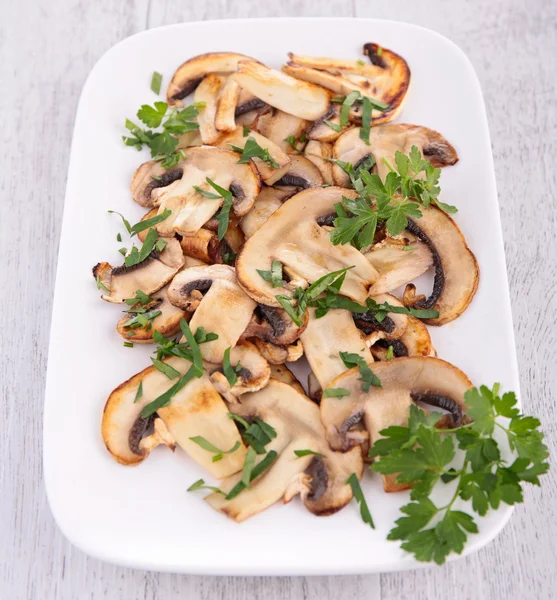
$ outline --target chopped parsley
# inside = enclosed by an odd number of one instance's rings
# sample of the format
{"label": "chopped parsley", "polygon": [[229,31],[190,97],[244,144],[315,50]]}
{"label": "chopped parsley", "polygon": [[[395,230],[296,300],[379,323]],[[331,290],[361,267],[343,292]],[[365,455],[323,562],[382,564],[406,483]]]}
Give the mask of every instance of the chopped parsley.
{"label": "chopped parsley", "polygon": [[229,144],[235,152],[241,153],[241,157],[238,161],[238,163],[248,163],[253,158],[259,158],[271,167],[276,169],[280,166],[271,156],[268,149],[262,148],[257,142],[254,137],[249,136],[243,148]]}

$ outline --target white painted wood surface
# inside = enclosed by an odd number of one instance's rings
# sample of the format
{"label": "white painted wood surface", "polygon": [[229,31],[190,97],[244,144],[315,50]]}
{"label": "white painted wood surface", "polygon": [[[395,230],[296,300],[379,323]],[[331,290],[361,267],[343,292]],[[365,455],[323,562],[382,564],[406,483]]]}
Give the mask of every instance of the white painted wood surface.
{"label": "white painted wood surface", "polygon": [[557,383],[556,319],[557,311],[557,181],[555,158],[557,154],[557,3],[553,0],[391,0],[387,2],[364,0],[125,0],[0,0],[0,207],[1,283],[3,295],[0,377],[0,598],[14,600],[86,599],[225,599],[389,600],[410,598],[417,600],[557,598],[557,477],[555,467],[540,489],[528,489],[525,504],[517,509],[503,533],[489,546],[470,558],[439,568],[377,576],[300,578],[217,578],[151,573],[116,567],[89,558],[70,546],[57,529],[47,505],[41,474],[42,405],[54,277],[73,122],[81,87],[94,62],[117,41],[146,28],[183,21],[256,16],[350,16],[387,18],[417,23],[444,33],[464,49],[476,68],[484,91],[492,135],[511,290],[523,399],[526,410],[542,418],[553,455],[557,452],[555,403]]}

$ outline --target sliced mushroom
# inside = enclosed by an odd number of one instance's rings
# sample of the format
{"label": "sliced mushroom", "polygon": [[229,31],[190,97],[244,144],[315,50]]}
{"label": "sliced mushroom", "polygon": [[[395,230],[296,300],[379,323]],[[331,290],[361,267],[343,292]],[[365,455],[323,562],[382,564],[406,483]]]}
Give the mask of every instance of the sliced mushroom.
{"label": "sliced mushroom", "polygon": [[247,56],[235,53],[227,52],[219,52],[217,53],[209,53],[196,56],[183,63],[174,74],[167,90],[167,101],[169,105],[184,106],[182,100],[194,91],[206,75],[211,73],[230,74],[236,71],[239,60],[254,60]]}
{"label": "sliced mushroom", "polygon": [[313,372],[321,387],[325,388],[332,380],[347,369],[340,356],[340,351],[357,354],[368,364],[373,363],[373,358],[365,343],[362,335],[355,325],[350,312],[343,309],[332,309],[324,316],[319,319],[315,317],[315,309],[310,308],[308,326],[301,336],[305,356]]}
{"label": "sliced mushroom", "polygon": [[301,394],[305,394],[304,388],[288,367],[282,364],[276,365],[270,364],[271,375],[271,379],[285,383],[289,385],[295,389]]}
{"label": "sliced mushroom", "polygon": [[281,365],[287,362],[294,362],[298,360],[302,357],[304,352],[302,344],[300,340],[288,345],[279,345],[256,338],[252,339],[261,355],[272,365]]}
{"label": "sliced mushroom", "polygon": [[230,75],[221,90],[217,102],[217,107],[215,119],[215,127],[218,132],[229,132],[235,130],[236,126],[235,118],[235,114],[240,92],[240,88],[233,75]]}
{"label": "sliced mushroom", "polygon": [[285,201],[297,192],[295,191],[264,186],[255,201],[253,208],[241,219],[240,226],[246,238],[250,237]]}
{"label": "sliced mushroom", "polygon": [[[158,212],[158,208],[155,207],[150,210],[141,218],[141,222],[143,222],[156,216]],[[139,232],[137,235],[138,239],[143,243],[144,242],[149,231],[149,229],[143,229],[145,230]]]}
{"label": "sliced mushroom", "polygon": [[161,235],[171,236],[177,232],[183,235],[195,235],[199,230],[221,207],[223,198],[213,199],[203,196],[194,186],[212,194],[216,191],[205,181],[209,178],[221,187],[230,190],[234,198],[232,209],[238,215],[246,214],[251,208],[260,190],[260,181],[258,173],[252,164],[238,164],[238,155],[230,150],[206,146],[188,149],[187,157],[179,163],[182,170],[181,178],[165,187],[159,187],[152,191],[153,200],[159,205],[158,214],[170,209],[171,215],[156,226]]}
{"label": "sliced mushroom", "polygon": [[330,94],[324,88],[298,80],[283,73],[258,63],[246,61],[239,61],[236,77],[239,84],[269,105],[302,119],[312,121],[320,118],[326,113],[329,107]]}
{"label": "sliced mushroom", "polygon": [[287,172],[290,161],[289,156],[282,151],[278,145],[255,131],[250,131],[248,135],[244,135],[243,128],[239,127],[234,131],[220,139],[218,145],[224,148],[230,148],[232,145],[243,149],[250,137],[254,138],[258,145],[265,150],[268,150],[270,158],[279,166],[275,167],[270,165],[258,157],[254,157],[252,160],[263,181],[268,185],[272,185],[282,177]]}
{"label": "sliced mushroom", "polygon": [[392,291],[405,284],[417,278],[433,265],[433,256],[428,245],[412,236],[414,239],[410,240],[406,238],[398,239],[388,237],[370,248],[364,255],[379,272],[379,277],[370,290],[370,294],[381,294]]}
{"label": "sliced mushroom", "polygon": [[98,279],[108,291],[100,297],[108,302],[121,303],[128,298],[134,298],[137,290],[142,290],[145,294],[150,295],[159,290],[170,281],[183,265],[184,259],[180,243],[174,239],[168,239],[166,247],[160,255],[155,249],[148,258],[138,264],[128,267],[124,265],[115,267],[106,262],[98,263],[93,269],[93,276]]}
{"label": "sliced mushroom", "polygon": [[[373,343],[378,339],[394,340],[400,338],[407,328],[408,318],[407,314],[393,313],[389,312],[387,316],[379,322],[372,311],[367,313],[353,313],[353,318],[356,325],[366,336],[372,336],[368,342],[368,346]],[[397,298],[389,294],[375,295],[370,297],[379,304],[387,303],[393,306],[405,306]]]}
{"label": "sliced mushroom", "polygon": [[[205,499],[213,508],[238,522],[242,521],[261,512],[282,498],[287,503],[296,493],[300,493],[306,508],[315,515],[329,515],[343,508],[352,498],[352,489],[346,482],[353,472],[360,479],[363,473],[363,464],[359,448],[345,454],[331,451],[325,439],[319,416],[319,408],[310,400],[288,384],[271,379],[267,387],[258,392],[243,396],[242,403],[232,405],[230,410],[246,419],[260,418],[275,429],[277,435],[265,448],[268,452],[273,451],[279,455],[268,469],[254,479],[249,488],[243,490],[232,499],[228,500],[220,493],[212,493]],[[241,473],[222,482],[221,489],[227,494],[241,479]],[[297,457],[293,451],[309,449],[324,456],[309,455]],[[263,460],[263,455],[258,455],[256,464]]]}
{"label": "sliced mushroom", "polygon": [[333,245],[329,238],[329,232],[318,225],[318,218],[334,213],[334,205],[344,197],[355,198],[355,192],[346,189],[329,187],[305,190],[289,199],[247,240],[236,262],[238,281],[250,296],[259,303],[271,306],[279,306],[276,295],[291,294],[290,286],[274,288],[258,274],[257,270],[269,270],[273,259],[279,261],[297,275],[311,283],[331,272],[346,267],[354,267],[347,271],[341,293],[358,302],[365,302],[370,285],[377,279],[378,274],[365,257],[351,245]]}
{"label": "sliced mushroom", "polygon": [[323,397],[321,403],[321,416],[331,448],[344,452],[360,442],[359,436],[351,436],[351,428],[362,422],[369,433],[371,447],[380,436],[380,431],[392,425],[406,426],[410,408],[412,402],[422,402],[449,411],[451,426],[459,426],[464,416],[464,393],[473,385],[461,370],[447,362],[433,357],[408,357],[373,364],[373,372],[381,382],[381,387],[371,386],[367,392],[362,391],[359,368],[355,368],[345,372],[328,384],[332,388],[344,388],[350,394],[342,398],[331,398]]}
{"label": "sliced mushroom", "polygon": [[128,341],[141,344],[154,342],[153,333],[156,331],[168,337],[178,333],[180,329],[180,322],[182,318],[189,320],[190,314],[176,307],[170,303],[167,297],[167,285],[160,290],[152,295],[152,301],[143,306],[139,303],[131,307],[131,310],[144,309],[144,316],[156,313],[160,311],[161,314],[150,320],[148,326],[136,326],[130,327],[128,323],[137,323],[136,313],[132,312],[128,313],[120,319],[117,325],[117,332]]}
{"label": "sliced mushroom", "polygon": [[319,119],[313,122],[306,132],[306,135],[309,140],[331,143],[338,139],[342,133],[353,127],[350,124],[341,128],[340,123],[340,106],[338,103],[330,104],[328,111]]}
{"label": "sliced mushroom", "polygon": [[293,343],[300,338],[301,333],[305,330],[308,320],[307,314],[302,320],[302,326],[298,327],[287,314],[283,309],[268,306],[260,304],[256,307],[249,323],[242,335],[242,339],[254,338],[255,337],[263,341],[278,345],[288,345]]}
{"label": "sliced mushroom", "polygon": [[[201,378],[193,378],[172,397],[169,405],[158,409],[157,413],[164,423],[170,437],[197,462],[217,478],[227,477],[241,469],[244,461],[246,452],[237,429],[229,417],[225,403],[213,387],[208,377],[205,373]],[[145,419],[141,417],[142,409],[173,386],[177,380],[171,380],[152,365],[121,384],[109,396],[105,406],[102,422],[102,436],[108,450],[120,464],[133,465],[141,462],[148,456],[150,444],[142,444],[142,439],[149,431],[155,415]],[[195,436],[202,436],[218,448],[229,451],[238,441],[240,445],[235,452],[223,455],[221,460],[212,462],[213,455],[189,439]],[[190,362],[174,356],[164,361],[183,375],[191,366]],[[143,393],[137,398],[140,384]]]}
{"label": "sliced mushroom", "polygon": [[297,78],[323,86],[338,95],[347,95],[356,89],[363,95],[381,101],[390,107],[385,111],[372,110],[372,120],[374,124],[385,123],[395,118],[400,111],[410,83],[410,70],[406,61],[400,56],[389,50],[381,48],[381,53],[378,57],[379,45],[371,43],[365,45],[363,51],[370,59],[371,64],[362,64],[362,61],[320,58],[296,55],[289,53],[290,61],[282,70]]}
{"label": "sliced mushroom", "polygon": [[273,109],[258,118],[256,128],[258,132],[278,145],[283,152],[290,153],[294,150],[292,146],[287,140],[287,138],[294,138],[295,142],[295,148],[299,151],[303,151],[304,143],[299,141],[300,136],[301,137],[308,125],[308,121],[282,111],[277,109]]}
{"label": "sliced mushroom", "polygon": [[184,236],[180,243],[183,251],[185,255],[198,259],[206,263],[214,263],[221,262],[220,243],[216,233],[202,227],[194,236]]}
{"label": "sliced mushroom", "polygon": [[270,376],[270,368],[268,363],[262,356],[254,345],[247,341],[240,343],[230,350],[230,365],[236,370],[237,380],[235,384],[231,386],[221,367],[208,366],[211,380],[217,391],[229,402],[237,402],[239,397],[245,393],[258,391],[268,383]]}
{"label": "sliced mushroom", "polygon": [[199,111],[197,119],[199,126],[199,133],[204,144],[212,144],[216,142],[220,136],[220,134],[215,125],[215,119],[217,111],[218,96],[225,82],[225,78],[212,73],[203,79],[197,88],[194,94],[194,102],[203,106]]}
{"label": "sliced mushroom", "polygon": [[182,178],[183,174],[183,167],[180,161],[176,166],[166,170],[159,161],[150,160],[142,164],[135,172],[130,185],[130,189],[133,200],[142,206],[147,207],[153,207],[157,204],[156,199],[151,193],[156,189],[166,187]]}
{"label": "sliced mushroom", "polygon": [[393,357],[410,356],[436,356],[436,352],[433,346],[431,338],[426,326],[417,318],[409,316],[407,320],[407,327],[401,337],[395,340],[378,340],[370,349],[373,355],[376,360],[386,360],[389,346],[393,346]]}
{"label": "sliced mushroom", "polygon": [[304,156],[315,165],[320,172],[324,183],[328,185],[333,185],[333,165],[330,159],[332,158],[332,145],[327,143],[311,140],[307,142],[305,149]]}
{"label": "sliced mushroom", "polygon": [[[341,135],[335,143],[333,150],[334,158],[350,163],[357,167],[371,155],[375,160],[377,172],[383,180],[389,172],[389,168],[386,163],[394,164],[394,157],[397,150],[407,155],[413,145],[417,146],[423,156],[431,162],[434,167],[443,167],[453,165],[458,161],[458,156],[453,146],[439,133],[426,127],[398,123],[372,127],[368,144],[360,138],[360,128],[352,128]],[[338,165],[334,165],[333,170],[335,184],[347,186],[351,183],[349,177]]]}
{"label": "sliced mushroom", "polygon": [[242,121],[242,117],[248,117],[245,124],[251,123],[260,113],[260,111],[267,110],[271,110],[271,107],[246,89],[240,88],[240,92],[235,112],[235,116],[237,120]]}
{"label": "sliced mushroom", "polygon": [[204,267],[195,267],[183,270],[177,275],[169,286],[168,297],[171,303],[187,311],[195,311],[189,326],[194,332],[200,327],[204,327],[207,332],[212,332],[218,335],[218,339],[200,344],[201,352],[204,359],[212,363],[222,363],[225,350],[236,345],[251,319],[256,303],[244,293],[237,283],[234,269],[226,265],[213,265]]}
{"label": "sliced mushroom", "polygon": [[420,206],[422,218],[409,220],[408,230],[430,248],[435,268],[435,273],[432,294],[428,297],[415,295],[415,285],[409,284],[406,288],[403,299],[404,304],[419,309],[434,309],[439,311],[439,317],[434,319],[425,319],[424,322],[431,325],[442,325],[455,319],[464,312],[474,297],[479,281],[479,269],[475,256],[469,248],[461,231],[453,219],[435,206],[431,205],[427,208]]}
{"label": "sliced mushroom", "polygon": [[323,186],[324,180],[320,171],[308,158],[297,154],[289,154],[290,162],[287,172],[274,184],[277,186],[292,186],[298,189],[306,189]]}

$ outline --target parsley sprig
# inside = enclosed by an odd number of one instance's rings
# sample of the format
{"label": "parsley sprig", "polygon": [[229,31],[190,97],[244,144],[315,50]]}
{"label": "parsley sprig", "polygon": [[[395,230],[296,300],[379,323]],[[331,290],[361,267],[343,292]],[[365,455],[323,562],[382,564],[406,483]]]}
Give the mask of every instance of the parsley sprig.
{"label": "parsley sprig", "polygon": [[204,108],[205,103],[195,103],[181,110],[174,110],[168,111],[168,103],[161,101],[157,101],[152,105],[142,105],[137,113],[137,118],[150,129],[142,128],[129,119],[125,120],[125,127],[130,132],[130,136],[121,136],[126,146],[135,147],[138,151],[142,149],[144,145],[150,149],[151,155],[155,160],[160,160],[163,168],[173,168],[183,156],[183,152],[177,151],[178,140],[177,135],[197,130],[199,126],[196,120],[200,109]]}
{"label": "parsley sprig", "polygon": [[[451,430],[439,430],[435,426],[441,416],[438,412],[427,414],[412,405],[407,427],[392,426],[379,432],[384,437],[376,441],[369,455],[378,458],[372,466],[373,470],[386,475],[397,474],[397,482],[412,484],[411,502],[400,509],[403,514],[389,534],[388,539],[402,541],[401,547],[412,554],[420,561],[434,561],[441,565],[451,552],[461,554],[469,534],[477,533],[478,528],[473,515],[455,507],[456,500],[471,501],[467,506],[477,515],[484,516],[490,509],[497,509],[501,503],[512,505],[523,502],[522,482],[539,485],[539,477],[548,471],[548,452],[538,418],[522,415],[517,407],[515,394],[511,392],[499,395],[500,385],[496,384],[490,389],[485,386],[471,389],[465,393],[467,414],[473,421]],[[442,506],[435,504],[430,497],[434,486],[440,482],[456,485],[450,501]],[[499,444],[493,434],[497,431],[502,431],[515,458],[511,464],[503,459]],[[457,448],[463,451],[457,456],[454,439]],[[506,420],[504,424],[500,422],[500,417]],[[460,466],[453,466],[456,459]]]}
{"label": "parsley sprig", "polygon": [[368,144],[370,133],[372,117],[372,112],[374,109],[382,112],[388,110],[389,106],[381,101],[362,95],[359,91],[355,90],[346,96],[333,98],[332,101],[341,104],[339,125],[329,121],[324,122],[334,130],[338,132],[348,125],[350,113],[352,108],[355,103],[362,105],[362,124],[360,132],[360,138]]}
{"label": "parsley sprig", "polygon": [[408,218],[421,218],[420,204],[427,207],[433,204],[449,214],[453,214],[457,209],[438,200],[440,169],[434,168],[428,160],[424,159],[416,146],[412,146],[410,153],[406,155],[399,151],[395,153],[396,168],[387,163],[390,170],[384,183],[377,174],[372,174],[361,165],[356,171],[353,165],[337,160],[333,161],[338,165],[350,176],[352,185],[358,194],[356,200],[343,197],[342,202],[335,205],[337,215],[330,236],[331,241],[334,245],[352,243],[358,250],[373,243],[377,224],[383,221],[390,235],[395,236],[401,233],[408,225]]}

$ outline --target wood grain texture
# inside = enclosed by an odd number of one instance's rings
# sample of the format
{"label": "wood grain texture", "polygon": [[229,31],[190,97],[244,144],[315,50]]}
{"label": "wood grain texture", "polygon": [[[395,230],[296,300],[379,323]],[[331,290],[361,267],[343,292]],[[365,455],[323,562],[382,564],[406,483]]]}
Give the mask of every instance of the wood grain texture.
{"label": "wood grain texture", "polygon": [[0,207],[1,283],[5,296],[16,300],[4,303],[0,357],[0,597],[15,600],[86,599],[225,599],[390,600],[405,598],[430,600],[556,598],[553,588],[557,575],[557,476],[554,468],[540,489],[531,489],[501,535],[490,546],[456,564],[406,573],[356,577],[281,578],[215,578],[152,573],[116,567],[89,558],[69,545],[55,526],[46,501],[41,471],[42,405],[53,286],[72,129],[79,94],[87,74],[102,53],[123,38],[145,28],[183,21],[237,17],[288,16],[353,16],[388,18],[413,22],[436,30],[454,40],[471,58],[484,90],[491,130],[505,240],[523,399],[526,410],[542,417],[552,454],[557,452],[555,393],[557,386],[556,314],[557,256],[557,177],[553,158],[557,153],[557,3],[540,0],[437,0],[373,2],[366,0],[214,0],[208,1],[150,0],[57,0],[4,1],[0,3],[0,116],[4,131],[0,141]]}

